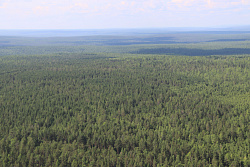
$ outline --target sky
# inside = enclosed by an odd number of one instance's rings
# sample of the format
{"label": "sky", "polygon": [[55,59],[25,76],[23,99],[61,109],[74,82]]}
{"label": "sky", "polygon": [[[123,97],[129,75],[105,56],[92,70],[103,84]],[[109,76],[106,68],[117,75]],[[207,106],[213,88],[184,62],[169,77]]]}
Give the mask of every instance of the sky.
{"label": "sky", "polygon": [[216,27],[237,26],[250,25],[250,0],[0,0],[0,29],[97,29],[120,28],[156,28],[179,27]]}

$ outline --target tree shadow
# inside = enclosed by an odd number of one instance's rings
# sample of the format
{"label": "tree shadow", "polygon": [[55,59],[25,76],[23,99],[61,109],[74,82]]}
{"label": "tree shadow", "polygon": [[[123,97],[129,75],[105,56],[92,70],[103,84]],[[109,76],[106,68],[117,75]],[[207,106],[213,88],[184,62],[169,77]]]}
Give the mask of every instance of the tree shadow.
{"label": "tree shadow", "polygon": [[157,54],[174,55],[178,55],[195,56],[201,56],[220,55],[235,55],[250,54],[250,48],[229,48],[213,50],[196,49],[180,48],[155,48],[153,49],[141,49],[137,51],[131,52],[129,53],[136,54]]}

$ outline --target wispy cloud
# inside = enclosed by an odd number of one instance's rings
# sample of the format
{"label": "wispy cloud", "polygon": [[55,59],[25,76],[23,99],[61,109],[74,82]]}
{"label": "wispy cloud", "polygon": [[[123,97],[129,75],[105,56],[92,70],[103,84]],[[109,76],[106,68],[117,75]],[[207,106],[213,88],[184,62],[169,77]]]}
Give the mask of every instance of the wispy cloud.
{"label": "wispy cloud", "polygon": [[[250,0],[167,0],[62,0],[45,0],[41,1],[37,0],[0,0],[0,22],[6,22],[6,24],[0,26],[0,29],[4,27],[9,27],[14,25],[18,26],[15,22],[20,24],[24,21],[27,26],[31,25],[35,26],[36,22],[44,27],[60,27],[56,24],[62,24],[69,27],[83,28],[86,27],[117,27],[128,26],[140,27],[147,26],[149,27],[153,25],[158,26],[186,26],[187,24],[197,26],[219,24],[233,24],[234,22],[240,24],[250,24],[246,20],[250,13]],[[229,18],[236,18],[237,15],[238,20],[226,19]],[[203,21],[206,19],[207,23]]]}

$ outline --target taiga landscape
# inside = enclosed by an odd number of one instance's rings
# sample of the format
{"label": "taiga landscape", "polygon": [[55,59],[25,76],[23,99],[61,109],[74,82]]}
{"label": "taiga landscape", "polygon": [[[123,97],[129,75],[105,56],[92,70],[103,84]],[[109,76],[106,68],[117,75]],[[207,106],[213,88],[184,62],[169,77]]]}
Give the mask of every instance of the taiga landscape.
{"label": "taiga landscape", "polygon": [[0,167],[250,167],[250,4],[250,0],[85,0],[0,0]]}
{"label": "taiga landscape", "polygon": [[90,31],[63,31],[45,31],[7,32],[16,35],[12,36],[2,32],[0,38],[0,166],[75,166],[193,166],[250,166],[250,41],[250,31],[179,31],[139,29],[129,30]]}

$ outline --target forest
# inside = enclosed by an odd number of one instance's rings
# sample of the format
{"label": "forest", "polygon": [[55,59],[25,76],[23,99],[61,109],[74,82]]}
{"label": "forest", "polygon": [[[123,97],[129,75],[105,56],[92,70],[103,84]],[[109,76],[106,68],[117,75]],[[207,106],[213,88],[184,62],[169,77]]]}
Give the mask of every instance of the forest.
{"label": "forest", "polygon": [[[241,35],[244,39],[235,39],[236,35],[232,34],[230,38],[221,40],[223,34],[203,35],[207,41],[201,41],[197,34],[193,34],[196,41],[191,40],[192,34],[173,34],[168,36],[174,38],[174,42],[145,43],[153,38],[157,41],[155,36],[142,36],[144,43],[119,44],[115,45],[105,42],[101,44],[91,44],[97,38],[101,41],[106,38],[110,41],[112,37],[90,37],[94,40],[90,44],[64,45],[45,45],[41,44],[33,45],[0,45],[0,166],[31,167],[70,166],[74,167],[91,166],[109,166],[132,167],[151,166],[155,167],[168,166],[237,166],[246,167],[250,165],[250,45],[249,34]],[[76,40],[75,36],[69,40]]]}

